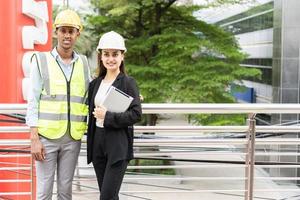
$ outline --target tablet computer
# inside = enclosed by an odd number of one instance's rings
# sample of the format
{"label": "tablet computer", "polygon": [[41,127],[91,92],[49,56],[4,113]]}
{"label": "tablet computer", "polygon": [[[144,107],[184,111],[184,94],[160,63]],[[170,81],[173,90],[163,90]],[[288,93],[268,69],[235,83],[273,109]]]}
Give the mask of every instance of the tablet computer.
{"label": "tablet computer", "polygon": [[127,110],[133,100],[133,97],[125,93],[117,88],[113,86],[111,86],[107,92],[103,101],[102,104],[108,111],[115,112],[123,112]]}

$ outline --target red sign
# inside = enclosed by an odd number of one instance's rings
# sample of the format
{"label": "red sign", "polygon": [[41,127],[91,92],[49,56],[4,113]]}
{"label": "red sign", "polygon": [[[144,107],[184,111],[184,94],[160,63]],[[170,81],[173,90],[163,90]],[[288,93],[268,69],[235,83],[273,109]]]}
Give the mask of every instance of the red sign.
{"label": "red sign", "polygon": [[[0,103],[24,103],[25,95],[22,90],[22,81],[23,83],[23,88],[26,89],[26,79],[29,72],[28,66],[22,66],[28,64],[29,51],[46,51],[51,49],[52,39],[52,0],[10,0],[8,1],[0,1],[0,11],[1,15],[0,22],[0,58],[1,62],[0,71],[0,78],[1,82],[0,87]],[[24,56],[27,51],[27,56]]]}
{"label": "red sign", "polygon": [[[47,51],[51,49],[52,41],[52,0],[1,0],[0,3],[0,62],[0,103],[24,103],[26,98],[26,92],[29,82],[30,58],[33,51]],[[24,157],[25,154],[19,153],[0,153],[0,168],[11,167],[16,167],[16,170],[0,170],[0,178],[3,182],[0,183],[0,199],[3,198],[18,200],[27,200],[31,199],[31,183],[25,181],[30,179],[30,170],[21,168],[30,167],[30,157]],[[0,133],[0,139],[16,139],[29,138],[29,133]],[[15,146],[10,147],[1,145],[1,149],[20,149],[20,147]],[[28,147],[22,150],[30,150],[30,147]],[[13,180],[6,182],[3,180]]]}

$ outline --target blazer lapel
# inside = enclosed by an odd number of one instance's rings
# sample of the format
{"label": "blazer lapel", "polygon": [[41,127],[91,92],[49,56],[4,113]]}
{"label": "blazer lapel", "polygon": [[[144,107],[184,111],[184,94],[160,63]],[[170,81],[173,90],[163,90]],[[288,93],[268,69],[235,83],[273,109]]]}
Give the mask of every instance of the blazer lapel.
{"label": "blazer lapel", "polygon": [[122,90],[123,89],[122,86],[122,79],[123,79],[125,75],[121,72],[120,72],[116,78],[116,79],[113,83],[112,85],[117,88]]}

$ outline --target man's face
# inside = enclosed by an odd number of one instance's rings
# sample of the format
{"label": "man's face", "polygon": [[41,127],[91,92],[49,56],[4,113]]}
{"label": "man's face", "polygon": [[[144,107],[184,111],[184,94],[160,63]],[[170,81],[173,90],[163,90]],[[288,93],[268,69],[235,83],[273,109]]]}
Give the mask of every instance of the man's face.
{"label": "man's face", "polygon": [[56,29],[56,30],[58,45],[58,46],[66,50],[72,49],[75,44],[77,38],[80,34],[79,30],[77,28],[65,26],[63,26]]}

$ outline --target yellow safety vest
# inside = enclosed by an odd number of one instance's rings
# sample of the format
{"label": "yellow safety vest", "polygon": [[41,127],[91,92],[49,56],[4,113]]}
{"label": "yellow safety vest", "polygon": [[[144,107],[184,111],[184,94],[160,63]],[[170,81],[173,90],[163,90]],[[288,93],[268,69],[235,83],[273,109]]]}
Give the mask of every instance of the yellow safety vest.
{"label": "yellow safety vest", "polygon": [[80,140],[85,132],[87,128],[86,120],[88,112],[88,108],[86,104],[87,93],[89,81],[89,73],[87,61],[85,56],[80,55],[80,57],[74,64],[72,73],[69,81],[68,82],[61,68],[56,60],[50,52],[37,53],[40,61],[38,62],[41,75],[44,81],[44,85],[40,99],[39,105],[38,122],[38,131],[40,135],[50,139],[57,139],[63,136],[68,130],[72,138],[76,140]]}

